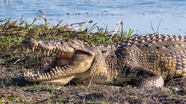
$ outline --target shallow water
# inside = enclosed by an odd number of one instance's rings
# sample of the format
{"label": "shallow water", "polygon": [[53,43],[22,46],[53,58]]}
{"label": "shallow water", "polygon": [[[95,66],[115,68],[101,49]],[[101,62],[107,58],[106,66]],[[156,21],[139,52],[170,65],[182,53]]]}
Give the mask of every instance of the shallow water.
{"label": "shallow water", "polygon": [[[10,18],[14,20],[19,19],[24,15],[24,19],[30,23],[32,22],[34,17],[41,15],[37,10],[42,10],[46,15],[48,19],[51,23],[56,24],[61,20],[63,20],[62,24],[68,24],[85,21],[93,20],[95,22],[91,24],[98,23],[98,25],[105,27],[105,25],[108,25],[109,32],[114,29],[115,25],[118,21],[123,20],[124,24],[124,30],[129,30],[127,29],[131,28],[135,31],[132,33],[144,34],[149,33],[153,33],[150,22],[151,20],[152,24],[156,32],[159,22],[160,24],[158,32],[168,34],[186,35],[186,0],[72,0],[74,1],[66,0],[52,0],[48,1],[40,0],[0,0],[0,19]],[[39,23],[44,23],[43,19],[39,19]]]}

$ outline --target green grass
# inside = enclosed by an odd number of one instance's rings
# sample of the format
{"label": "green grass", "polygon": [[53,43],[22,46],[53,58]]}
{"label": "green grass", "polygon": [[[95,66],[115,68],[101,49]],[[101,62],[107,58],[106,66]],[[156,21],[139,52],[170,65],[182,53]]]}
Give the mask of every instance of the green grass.
{"label": "green grass", "polygon": [[115,42],[123,40],[128,38],[132,35],[133,31],[134,30],[130,29],[127,31],[121,31],[117,34],[111,35],[113,34],[108,31],[108,26],[105,25],[105,27],[99,27],[96,23],[92,25],[90,23],[90,28],[86,28],[86,30],[83,30],[82,27],[83,26],[81,23],[79,31],[75,31],[71,28],[65,25],[59,25],[63,22],[61,20],[57,25],[53,25],[50,23],[46,21],[45,22],[44,24],[39,24],[41,25],[34,24],[38,19],[38,17],[34,18],[33,22],[30,24],[24,21],[22,16],[22,18],[18,19],[20,20],[12,21],[9,19],[8,19],[0,24],[0,52],[1,56],[5,56],[12,51],[14,51],[17,55],[17,52],[15,51],[21,52],[20,43],[21,45],[22,40],[23,40],[28,37],[31,37],[37,40],[48,40],[52,38],[69,39],[78,39],[93,44],[111,44]]}
{"label": "green grass", "polygon": [[[72,39],[79,39],[95,44],[110,44],[127,38],[130,37],[133,31],[134,30],[130,29],[129,30],[124,32],[125,33],[118,33],[121,34],[125,34],[123,35],[115,35],[112,39],[107,28],[107,25],[105,28],[97,26],[97,24],[93,24],[91,28],[86,31],[82,30],[82,24],[80,27],[80,31],[70,31],[70,29],[65,29],[65,26],[52,26],[52,27],[47,23],[39,25],[34,25],[35,19],[34,22],[32,24],[28,24],[28,23],[22,20],[22,18],[18,21],[13,21],[12,23],[10,19],[9,19],[3,24],[1,24],[0,31],[1,31],[0,35],[0,49],[15,47],[19,46],[22,40],[23,40],[27,37],[32,37],[38,40],[40,39],[44,40],[48,40],[54,37],[56,38],[67,39],[67,38]],[[93,31],[95,31],[96,28],[98,30],[94,33],[90,32]]]}

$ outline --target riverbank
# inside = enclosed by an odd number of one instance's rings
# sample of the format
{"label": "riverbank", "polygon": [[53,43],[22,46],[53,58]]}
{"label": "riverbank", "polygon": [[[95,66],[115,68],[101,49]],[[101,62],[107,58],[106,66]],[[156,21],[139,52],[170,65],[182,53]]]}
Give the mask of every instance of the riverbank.
{"label": "riverbank", "polygon": [[[34,53],[24,54],[20,45],[22,40],[28,37],[32,37],[38,40],[46,40],[55,38],[68,39],[78,39],[93,44],[109,44],[126,39],[132,35],[132,29],[127,30],[127,32],[121,29],[119,32],[109,32],[106,27],[100,27],[96,24],[92,24],[90,27],[83,30],[81,27],[86,23],[90,24],[92,22],[90,21],[81,22],[67,25],[61,25],[62,21],[56,25],[52,26],[48,22],[43,13],[43,17],[42,19],[46,22],[43,24],[37,25],[33,23],[29,24],[21,19],[17,21],[12,21],[9,19],[2,21],[0,27],[0,81],[0,104],[8,103],[12,104],[17,103],[28,103],[32,104],[39,103],[43,104],[50,103],[99,103],[103,104],[124,103],[128,104],[129,103],[186,103],[186,80],[181,78],[175,79],[170,81],[166,83],[164,88],[160,88],[138,89],[134,85],[130,84],[124,84],[123,86],[103,85],[96,85],[91,83],[85,84],[79,84],[71,83],[65,86],[56,85],[50,84],[36,83],[32,83],[26,82],[23,78],[23,73],[28,71],[32,71],[36,70],[38,66],[42,65],[46,61],[50,61],[53,57],[52,55],[43,59],[38,53],[32,54]],[[122,26],[122,22],[118,22],[118,26]]]}

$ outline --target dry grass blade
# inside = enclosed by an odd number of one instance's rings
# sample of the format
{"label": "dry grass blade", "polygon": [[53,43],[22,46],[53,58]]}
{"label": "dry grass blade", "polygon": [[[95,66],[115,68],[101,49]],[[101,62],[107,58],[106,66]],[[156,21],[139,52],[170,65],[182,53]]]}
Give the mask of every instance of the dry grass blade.
{"label": "dry grass blade", "polygon": [[73,23],[69,26],[77,25],[81,25],[88,24],[93,22],[93,20],[88,21],[84,22]]}
{"label": "dry grass blade", "polygon": [[18,59],[12,64],[16,64],[16,63],[25,59],[25,57],[22,57]]}
{"label": "dry grass blade", "polygon": [[0,22],[3,22],[7,20],[8,19],[0,19]]}
{"label": "dry grass blade", "polygon": [[161,23],[163,19],[161,19],[159,23],[157,28],[156,32],[157,34]]}
{"label": "dry grass blade", "polygon": [[15,28],[18,24],[17,25],[17,20],[15,21],[12,23],[11,22],[11,26],[15,26]]}
{"label": "dry grass blade", "polygon": [[9,28],[18,28],[22,27],[18,24],[17,20],[13,22],[9,25]]}
{"label": "dry grass blade", "polygon": [[32,25],[37,21],[38,17],[35,17],[32,23],[30,24]]}
{"label": "dry grass blade", "polygon": [[55,29],[59,27],[63,20],[59,21],[58,24],[53,28]]}
{"label": "dry grass blade", "polygon": [[[64,27],[70,30],[79,31],[81,26],[87,24],[89,24],[93,22],[93,20],[88,21],[84,22],[73,23],[69,25],[67,25]],[[77,25],[78,26],[76,26],[73,25]],[[74,27],[73,27],[71,26],[75,26]]]}
{"label": "dry grass blade", "polygon": [[[91,85],[94,74],[91,76],[91,78],[85,91],[85,93],[88,93],[88,91]],[[83,104],[85,104],[86,94],[84,94],[83,100]]]}
{"label": "dry grass blade", "polygon": [[160,26],[163,19],[163,17],[158,24],[156,31],[154,30],[153,25],[151,20],[150,19],[151,28],[153,32],[153,33],[157,34]]}
{"label": "dry grass blade", "polygon": [[111,34],[111,39],[113,37],[118,30],[121,25],[122,25],[123,28],[123,21],[119,21],[116,25],[114,29],[114,31],[112,35]]}
{"label": "dry grass blade", "polygon": [[[59,21],[57,25],[51,29],[50,30],[48,33],[49,34],[53,32],[55,30],[60,27],[60,25],[63,20]],[[54,35],[55,35],[55,34],[54,33]]]}
{"label": "dry grass blade", "polygon": [[2,32],[4,32],[7,25],[8,26],[10,23],[10,18],[9,18],[4,25],[2,29]]}
{"label": "dry grass blade", "polygon": [[37,11],[41,13],[41,16],[44,20],[46,24],[47,20],[47,19],[45,14],[40,10]]}

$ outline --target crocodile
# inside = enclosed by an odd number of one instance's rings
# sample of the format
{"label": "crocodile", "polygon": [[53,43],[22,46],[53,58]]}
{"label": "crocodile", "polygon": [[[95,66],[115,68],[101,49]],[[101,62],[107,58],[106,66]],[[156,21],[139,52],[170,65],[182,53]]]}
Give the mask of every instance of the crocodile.
{"label": "crocodile", "polygon": [[150,87],[148,86],[157,87],[164,87],[164,81],[170,80],[174,78],[182,77],[186,77],[186,36],[182,36],[161,34],[151,34],[149,35],[141,36],[137,35],[131,36],[129,39],[120,41],[112,44],[106,45],[95,45],[79,40],[67,40],[53,39],[46,41],[38,41],[32,38],[28,38],[22,41],[22,45],[23,49],[31,49],[35,52],[36,51],[40,51],[47,54],[52,52],[56,54],[55,58],[50,64],[43,67],[34,72],[28,72],[30,71],[24,73],[24,78],[26,81],[33,82],[54,83],[58,84],[65,85],[70,82],[76,82],[91,81],[92,83],[101,84],[122,85],[125,83],[133,83],[140,87]]}

